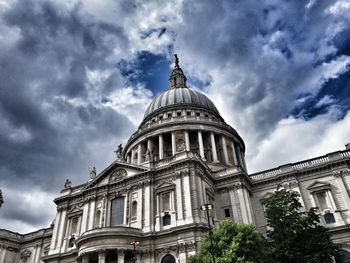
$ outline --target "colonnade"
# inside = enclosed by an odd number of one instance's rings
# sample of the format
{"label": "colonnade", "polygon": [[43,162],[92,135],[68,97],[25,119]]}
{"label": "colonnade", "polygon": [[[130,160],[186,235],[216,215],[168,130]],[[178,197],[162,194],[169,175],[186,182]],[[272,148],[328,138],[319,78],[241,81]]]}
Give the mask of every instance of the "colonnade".
{"label": "colonnade", "polygon": [[198,153],[203,160],[212,163],[219,163],[227,165],[238,165],[244,168],[246,167],[244,158],[243,151],[238,143],[224,135],[211,132],[196,130],[198,131],[173,131],[168,133],[164,133],[157,136],[151,137],[141,142],[130,150],[127,154],[127,163],[141,165],[146,162],[153,160],[157,161],[176,154],[176,153],[184,151],[190,151]]}
{"label": "colonnade", "polygon": [[[79,258],[81,258],[80,262],[83,263],[106,263],[115,262],[122,263],[126,262],[126,258],[128,257],[127,261],[130,261],[130,257],[134,256],[133,255],[133,252],[129,250],[119,249],[115,249],[115,251],[111,250],[100,250],[95,252],[84,254]],[[141,262],[141,258],[139,254],[136,254],[136,262]],[[108,254],[110,255],[108,258]]]}

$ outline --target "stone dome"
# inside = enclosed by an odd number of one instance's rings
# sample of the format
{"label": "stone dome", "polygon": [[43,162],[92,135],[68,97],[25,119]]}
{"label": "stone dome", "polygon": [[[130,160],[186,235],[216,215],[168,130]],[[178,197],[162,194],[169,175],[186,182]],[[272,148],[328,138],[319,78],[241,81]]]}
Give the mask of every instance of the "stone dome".
{"label": "stone dome", "polygon": [[150,104],[146,110],[144,115],[144,119],[145,119],[154,112],[160,109],[173,106],[179,105],[183,106],[188,105],[206,109],[214,112],[219,115],[219,113],[213,102],[206,96],[198,91],[192,90],[186,87],[181,88],[177,88],[171,89],[163,93],[154,99]]}

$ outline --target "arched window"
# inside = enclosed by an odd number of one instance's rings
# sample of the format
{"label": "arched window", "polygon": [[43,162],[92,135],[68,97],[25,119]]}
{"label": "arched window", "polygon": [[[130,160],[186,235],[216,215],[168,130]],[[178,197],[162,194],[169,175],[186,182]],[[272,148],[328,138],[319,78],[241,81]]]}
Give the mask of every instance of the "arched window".
{"label": "arched window", "polygon": [[137,220],[137,201],[133,201],[131,207],[131,219],[132,221]]}
{"label": "arched window", "polygon": [[111,201],[111,226],[120,225],[124,223],[124,211],[125,197],[121,196],[122,197],[117,197]]}
{"label": "arched window", "polygon": [[350,262],[350,253],[347,251],[343,249],[340,249],[335,257],[335,259],[336,263],[343,263]]}
{"label": "arched window", "polygon": [[168,254],[166,255],[162,258],[162,259],[161,263],[175,263],[175,259],[172,255]]}

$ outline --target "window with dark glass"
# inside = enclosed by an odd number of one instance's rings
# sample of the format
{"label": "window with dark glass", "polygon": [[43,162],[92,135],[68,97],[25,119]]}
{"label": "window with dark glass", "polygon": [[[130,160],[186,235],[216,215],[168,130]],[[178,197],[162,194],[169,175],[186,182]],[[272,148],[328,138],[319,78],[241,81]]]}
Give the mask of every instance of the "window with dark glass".
{"label": "window with dark glass", "polygon": [[175,263],[175,259],[172,255],[168,254],[164,256],[161,262],[162,263]]}
{"label": "window with dark glass", "polygon": [[231,211],[227,208],[228,209],[224,209],[225,217],[227,218],[231,217],[230,212]]}
{"label": "window with dark glass", "polygon": [[171,216],[168,214],[167,214],[163,216],[163,226],[171,225]]}
{"label": "window with dark glass", "polygon": [[124,223],[124,211],[125,197],[117,197],[111,201],[111,226],[120,225]]}
{"label": "window with dark glass", "polygon": [[73,235],[69,240],[68,248],[69,246],[69,248],[74,247],[75,243],[75,238]]}
{"label": "window with dark glass", "polygon": [[137,220],[137,201],[133,201],[131,207],[131,220],[133,221]]}
{"label": "window with dark glass", "polygon": [[335,223],[335,218],[333,213],[329,212],[330,213],[325,213],[323,217],[324,217],[325,223],[328,224]]}

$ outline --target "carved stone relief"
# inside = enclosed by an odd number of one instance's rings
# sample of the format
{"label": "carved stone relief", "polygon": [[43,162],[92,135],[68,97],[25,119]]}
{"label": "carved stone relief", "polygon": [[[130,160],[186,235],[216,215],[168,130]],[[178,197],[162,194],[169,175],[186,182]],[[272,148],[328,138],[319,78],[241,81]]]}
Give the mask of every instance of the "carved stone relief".
{"label": "carved stone relief", "polygon": [[121,168],[120,168],[116,170],[111,174],[110,179],[109,181],[111,182],[118,181],[122,179],[127,176],[127,171],[125,169]]}

